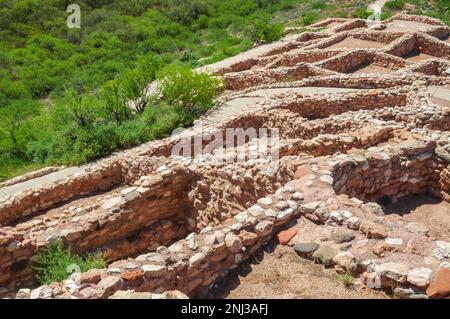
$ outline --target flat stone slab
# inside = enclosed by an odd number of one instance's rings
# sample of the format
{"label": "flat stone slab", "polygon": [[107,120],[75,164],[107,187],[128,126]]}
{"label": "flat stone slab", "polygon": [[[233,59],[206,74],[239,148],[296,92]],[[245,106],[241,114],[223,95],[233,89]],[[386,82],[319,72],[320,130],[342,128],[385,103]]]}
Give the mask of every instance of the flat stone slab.
{"label": "flat stone slab", "polygon": [[318,249],[319,249],[320,245],[316,243],[310,242],[312,243],[304,243],[296,244],[294,247],[294,251],[300,256],[304,258],[310,258],[314,252]]}

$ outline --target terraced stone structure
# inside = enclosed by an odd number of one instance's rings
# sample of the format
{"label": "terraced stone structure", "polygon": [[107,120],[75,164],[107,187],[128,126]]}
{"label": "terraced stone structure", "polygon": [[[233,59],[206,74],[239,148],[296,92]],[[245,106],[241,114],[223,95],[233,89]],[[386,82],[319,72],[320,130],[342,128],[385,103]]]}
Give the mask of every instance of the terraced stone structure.
{"label": "terraced stone structure", "polygon": [[[449,27],[436,19],[402,14],[370,27],[365,20],[328,19],[315,25],[324,31],[289,35],[281,41],[202,69],[223,77],[228,90],[216,101],[221,106],[203,119],[209,123],[200,133],[196,128],[173,137],[143,145],[89,165],[67,178],[16,194],[0,203],[0,292],[4,297],[27,298],[116,298],[170,296],[202,296],[232,269],[264,246],[287,224],[294,222],[307,233],[289,239],[301,256],[365,279],[369,288],[382,289],[404,298],[435,298],[449,296],[450,228],[437,237],[430,235],[430,225],[409,222],[406,218],[386,214],[383,205],[428,192],[444,203],[450,202],[450,58]],[[108,268],[72,275],[67,281],[37,287],[33,266],[38,251],[60,239],[77,254],[101,250],[109,262]],[[203,147],[211,144],[200,137],[212,134],[226,136],[226,128],[256,129],[257,139],[236,141],[233,149],[215,147],[213,155],[225,161],[173,157],[172,150],[187,137],[199,137]],[[256,144],[268,144],[269,157],[236,159]],[[279,138],[274,134],[264,135],[262,129],[279,129]],[[233,105],[240,105],[239,110],[228,114]],[[223,110],[224,118],[214,117]],[[302,253],[304,246],[311,251]]]}

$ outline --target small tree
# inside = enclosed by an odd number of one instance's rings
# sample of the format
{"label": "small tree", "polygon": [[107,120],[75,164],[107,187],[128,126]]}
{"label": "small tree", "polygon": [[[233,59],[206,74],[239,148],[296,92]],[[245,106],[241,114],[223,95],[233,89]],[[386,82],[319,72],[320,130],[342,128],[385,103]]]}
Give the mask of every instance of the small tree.
{"label": "small tree", "polygon": [[164,69],[159,73],[158,78],[160,84],[160,88],[164,101],[173,106],[181,108],[193,114],[198,115],[207,110],[213,105],[214,98],[222,86],[222,81],[205,73],[198,73],[187,67],[174,65],[170,65]]}
{"label": "small tree", "polygon": [[153,98],[149,91],[149,85],[155,80],[157,71],[160,67],[160,60],[154,57],[140,62],[136,68],[117,78],[105,84],[102,91],[106,110],[117,123],[120,123],[125,120],[132,118],[134,113],[142,113],[146,107],[150,104]]}
{"label": "small tree", "polygon": [[284,25],[280,23],[274,23],[270,22],[270,18],[267,16],[256,18],[253,23],[249,30],[249,34],[254,41],[258,41],[260,42],[267,43],[279,40],[283,36],[284,32]]}

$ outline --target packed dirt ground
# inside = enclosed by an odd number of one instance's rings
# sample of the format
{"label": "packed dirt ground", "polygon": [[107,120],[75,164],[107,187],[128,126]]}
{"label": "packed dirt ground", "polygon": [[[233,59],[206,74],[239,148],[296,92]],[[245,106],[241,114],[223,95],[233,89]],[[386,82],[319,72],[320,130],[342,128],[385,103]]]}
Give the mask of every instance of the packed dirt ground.
{"label": "packed dirt ground", "polygon": [[207,297],[211,298],[246,299],[334,299],[361,299],[388,298],[384,293],[368,289],[362,281],[357,279],[349,286],[344,285],[343,280],[334,270],[304,259],[298,256],[291,247],[281,246],[275,240],[237,268],[232,270],[228,276],[221,280]]}

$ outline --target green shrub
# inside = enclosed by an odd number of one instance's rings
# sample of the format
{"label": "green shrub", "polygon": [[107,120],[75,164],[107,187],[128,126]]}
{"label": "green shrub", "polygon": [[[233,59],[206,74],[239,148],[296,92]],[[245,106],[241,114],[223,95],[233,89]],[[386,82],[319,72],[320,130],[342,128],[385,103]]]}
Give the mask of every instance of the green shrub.
{"label": "green shrub", "polygon": [[265,17],[255,19],[252,26],[249,30],[249,34],[254,41],[258,41],[260,42],[267,43],[279,40],[283,36],[284,32],[284,25],[280,23],[273,23],[269,21],[269,17],[265,16]]}
{"label": "green shrub", "polygon": [[83,257],[72,254],[70,248],[64,248],[62,241],[57,241],[52,245],[38,253],[35,269],[37,278],[41,284],[49,284],[67,279],[75,269],[79,267],[80,272],[85,272],[91,269],[98,269],[106,267],[106,262],[100,254],[89,254]]}
{"label": "green shrub", "polygon": [[175,107],[183,109],[194,115],[199,115],[207,110],[213,105],[214,99],[222,85],[222,81],[205,73],[198,73],[185,66],[171,65],[159,72],[158,79],[159,80],[161,93],[165,102]]}
{"label": "green shrub", "polygon": [[391,10],[401,10],[403,9],[406,2],[405,0],[388,0],[390,1],[386,2],[385,7]]}
{"label": "green shrub", "polygon": [[353,286],[354,282],[354,279],[352,271],[348,270],[341,275],[340,276],[341,280],[345,287],[349,287]]}
{"label": "green shrub", "polygon": [[320,18],[320,14],[315,11],[310,11],[303,15],[301,19],[301,24],[304,26],[310,25],[311,24]]}
{"label": "green shrub", "polygon": [[367,19],[372,14],[368,9],[364,7],[365,8],[360,8],[355,12],[355,16],[358,18],[363,19]]}

